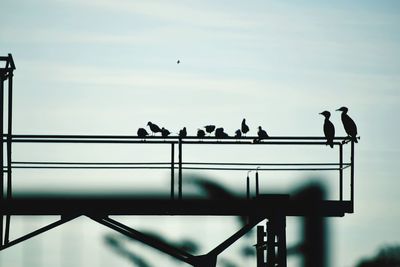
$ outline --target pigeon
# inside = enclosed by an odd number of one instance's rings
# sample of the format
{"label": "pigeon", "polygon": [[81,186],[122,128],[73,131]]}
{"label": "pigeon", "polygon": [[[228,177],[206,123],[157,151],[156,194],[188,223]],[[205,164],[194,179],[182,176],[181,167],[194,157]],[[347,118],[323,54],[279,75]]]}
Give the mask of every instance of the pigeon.
{"label": "pigeon", "polygon": [[206,131],[209,135],[214,131],[216,126],[214,125],[208,125],[203,127],[207,130]]}
{"label": "pigeon", "polygon": [[204,130],[200,129],[199,128],[197,132],[197,136],[199,139],[203,139],[205,137],[205,133]]}
{"label": "pigeon", "polygon": [[170,131],[166,129],[163,127],[162,126],[161,133],[162,137],[168,137],[166,136],[170,135]]}
{"label": "pigeon", "polygon": [[344,128],[346,132],[353,142],[358,143],[357,138],[357,127],[355,123],[351,118],[351,117],[347,115],[348,109],[347,107],[342,107],[336,110],[337,111],[342,111],[341,118]]}
{"label": "pigeon", "polygon": [[137,136],[141,138],[144,138],[148,135],[150,134],[143,128],[139,128],[137,131]]}
{"label": "pigeon", "polygon": [[227,133],[225,133],[223,128],[221,127],[222,128],[217,128],[215,131],[215,136],[217,139],[221,139],[224,138],[229,137]]}
{"label": "pigeon", "polygon": [[249,128],[246,124],[246,119],[243,119],[241,125],[241,130],[244,135],[246,135],[246,134],[249,130]]}
{"label": "pigeon", "polygon": [[260,125],[258,128],[259,129],[258,131],[258,135],[260,140],[266,138],[270,137],[269,136],[265,130],[264,131]]}
{"label": "pigeon", "polygon": [[233,137],[237,138],[241,138],[242,136],[241,130],[239,129],[235,131],[235,136]]}
{"label": "pigeon", "polygon": [[153,135],[156,133],[161,132],[161,129],[157,125],[152,123],[152,122],[149,121],[147,125],[149,126],[151,131],[152,131]]}
{"label": "pigeon", "polygon": [[325,118],[325,119],[323,127],[324,133],[327,140],[327,142],[326,144],[333,148],[333,141],[335,133],[335,129],[333,124],[329,119],[331,115],[332,114],[328,111],[324,111],[319,114],[323,115]]}
{"label": "pigeon", "polygon": [[262,139],[268,138],[269,136],[265,130],[264,131],[260,125],[258,128],[259,129],[258,132],[258,138],[256,138],[252,141],[255,143],[259,143]]}
{"label": "pigeon", "polygon": [[187,131],[185,126],[184,128],[179,131],[179,137],[184,138],[187,136]]}

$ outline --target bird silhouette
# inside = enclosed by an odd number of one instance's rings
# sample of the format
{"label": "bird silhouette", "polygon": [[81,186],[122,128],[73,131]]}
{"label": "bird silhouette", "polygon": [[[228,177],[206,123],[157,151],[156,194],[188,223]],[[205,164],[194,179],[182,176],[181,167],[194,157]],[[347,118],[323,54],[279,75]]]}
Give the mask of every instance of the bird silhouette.
{"label": "bird silhouette", "polygon": [[246,120],[245,117],[242,121],[241,125],[241,129],[242,133],[246,136],[246,135],[249,130],[249,128],[246,124]]}
{"label": "bird silhouette", "polygon": [[144,138],[148,135],[150,134],[143,128],[139,128],[137,131],[137,136],[141,138]]}
{"label": "bird silhouette", "polygon": [[160,127],[155,124],[153,124],[153,123],[149,121],[147,125],[149,126],[151,131],[152,131],[153,135],[156,133],[161,132],[161,131]]}
{"label": "bird silhouette", "polygon": [[333,124],[329,119],[331,115],[332,114],[328,111],[324,111],[320,113],[318,113],[325,117],[325,119],[323,127],[324,133],[327,140],[327,142],[326,144],[333,148],[333,141],[335,134],[335,129]]}
{"label": "bird silhouette", "polygon": [[242,136],[241,130],[239,129],[235,131],[235,136],[233,137],[237,138],[241,138]]}
{"label": "bird silhouette", "polygon": [[228,134],[224,132],[224,128],[220,127],[222,128],[217,128],[215,131],[215,137],[218,139],[220,139],[225,138],[230,136]]}
{"label": "bird silhouette", "polygon": [[184,138],[187,136],[187,132],[186,127],[182,127],[184,128],[180,130],[179,133],[179,137]]}
{"label": "bird silhouette", "polygon": [[259,143],[262,139],[269,138],[269,136],[265,130],[264,131],[260,125],[258,128],[258,138],[256,138],[252,141],[255,143]]}
{"label": "bird silhouette", "polygon": [[209,135],[214,131],[216,126],[214,125],[208,125],[203,127],[207,130],[206,131]]}
{"label": "bird silhouette", "polygon": [[356,143],[358,143],[357,138],[357,127],[355,123],[351,118],[348,114],[347,116],[348,108],[346,107],[342,107],[336,110],[337,111],[342,111],[341,118],[344,128],[350,139]]}
{"label": "bird silhouette", "polygon": [[170,135],[170,131],[166,129],[163,127],[162,126],[161,133],[162,137],[166,137]]}
{"label": "bird silhouette", "polygon": [[200,139],[203,139],[205,136],[205,131],[201,129],[198,129],[197,133],[197,137]]}
{"label": "bird silhouette", "polygon": [[177,60],[177,64],[180,64],[180,60]]}
{"label": "bird silhouette", "polygon": [[258,132],[258,136],[260,140],[266,138],[270,137],[269,136],[265,130],[264,131],[260,125],[258,128],[259,129]]}

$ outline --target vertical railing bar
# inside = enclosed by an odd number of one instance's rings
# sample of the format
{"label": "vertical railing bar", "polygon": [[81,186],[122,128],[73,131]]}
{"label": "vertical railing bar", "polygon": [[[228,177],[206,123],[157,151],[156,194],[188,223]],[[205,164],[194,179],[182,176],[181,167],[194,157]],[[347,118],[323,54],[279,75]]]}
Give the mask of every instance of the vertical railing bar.
{"label": "vertical railing bar", "polygon": [[249,171],[246,178],[246,195],[247,199],[250,199],[250,184]]}
{"label": "vertical railing bar", "polygon": [[[11,159],[12,137],[12,108],[13,86],[13,73],[14,72],[10,71],[8,77],[8,119],[7,117],[8,121],[7,148],[7,199],[11,199],[12,189],[12,173],[11,164],[12,160]],[[10,222],[11,218],[9,214],[6,217],[6,221],[4,237],[4,244],[7,244],[9,242]]]}
{"label": "vertical railing bar", "polygon": [[343,201],[343,144],[340,144],[339,147],[339,177],[340,175],[339,180],[340,178],[339,183],[340,197],[340,201]]}
{"label": "vertical railing bar", "polygon": [[351,189],[351,201],[352,211],[354,211],[354,160],[354,142],[352,139],[351,144],[351,185],[350,183]]}
{"label": "vertical railing bar", "polygon": [[171,143],[171,199],[173,199],[175,198],[174,194],[175,190],[175,181],[174,177],[175,173],[174,174],[175,165],[174,167],[175,160],[175,156],[174,158],[175,152],[175,144],[173,143]]}
{"label": "vertical railing bar", "polygon": [[179,199],[182,199],[182,139],[180,136],[179,141],[179,145],[178,143],[179,148],[178,149],[179,153],[178,155],[179,165],[178,172],[179,170],[178,177],[178,195]]}
{"label": "vertical railing bar", "polygon": [[256,196],[260,195],[259,194],[259,174],[257,170],[255,177],[256,179],[255,184],[256,182],[256,187],[255,192],[256,190]]}
{"label": "vertical railing bar", "polygon": [[12,70],[9,74],[8,82],[9,80],[8,89],[8,128],[7,149],[7,170],[8,168],[7,177],[8,177],[7,182],[7,199],[11,199],[12,187],[12,177],[11,162],[12,162],[11,158],[12,136],[12,108],[13,86],[13,73]]}
{"label": "vertical railing bar", "polygon": [[[0,77],[0,130],[1,138],[0,159],[0,201],[2,201],[4,197],[4,144],[3,140],[4,128],[4,82],[3,77]],[[0,214],[0,248],[3,244],[3,216],[4,215]]]}

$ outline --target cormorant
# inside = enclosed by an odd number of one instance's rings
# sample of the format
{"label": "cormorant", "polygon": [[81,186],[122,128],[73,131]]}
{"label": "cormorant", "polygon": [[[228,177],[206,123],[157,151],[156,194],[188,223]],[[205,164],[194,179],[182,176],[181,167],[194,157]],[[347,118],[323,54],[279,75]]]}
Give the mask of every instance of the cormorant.
{"label": "cormorant", "polygon": [[331,115],[332,114],[328,111],[324,111],[320,113],[318,113],[325,117],[325,119],[323,127],[324,133],[327,140],[327,145],[329,145],[332,149],[333,147],[333,141],[335,134],[335,129],[333,124],[329,119]]}
{"label": "cormorant", "polygon": [[152,122],[149,121],[147,125],[151,128],[149,129],[153,132],[153,136],[155,133],[161,132],[161,129],[157,125],[152,123]]}
{"label": "cormorant", "polygon": [[246,120],[245,117],[242,121],[241,126],[241,130],[244,135],[246,135],[246,134],[249,130],[249,128],[246,124]]}
{"label": "cormorant", "polygon": [[341,118],[344,128],[349,137],[351,137],[351,140],[355,142],[356,143],[358,143],[357,138],[357,127],[355,123],[351,118],[351,117],[347,115],[348,109],[347,107],[342,107],[336,110],[337,111],[342,111]]}
{"label": "cormorant", "polygon": [[179,137],[184,138],[187,136],[187,132],[186,127],[182,127],[184,128],[180,130],[179,133]]}
{"label": "cormorant", "polygon": [[214,125],[208,125],[203,127],[207,130],[206,131],[209,135],[214,131],[216,126]]}
{"label": "cormorant", "polygon": [[162,126],[161,133],[162,137],[168,137],[166,136],[170,135],[170,131],[166,129],[163,127]]}
{"label": "cormorant", "polygon": [[233,137],[237,138],[241,138],[242,136],[241,130],[239,129],[235,131],[235,136]]}
{"label": "cormorant", "polygon": [[150,134],[143,128],[139,128],[137,131],[137,136],[141,138],[144,138],[148,135]]}
{"label": "cormorant", "polygon": [[199,128],[197,132],[197,136],[199,139],[203,139],[205,137],[205,133],[204,130],[200,129]]}

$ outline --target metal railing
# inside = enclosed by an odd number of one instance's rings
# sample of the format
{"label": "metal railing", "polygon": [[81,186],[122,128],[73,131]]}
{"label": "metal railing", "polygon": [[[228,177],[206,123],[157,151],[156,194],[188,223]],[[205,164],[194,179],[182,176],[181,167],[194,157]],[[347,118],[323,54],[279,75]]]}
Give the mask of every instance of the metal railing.
{"label": "metal railing", "polygon": [[[339,175],[339,200],[343,202],[343,173],[345,169],[350,169],[350,200],[353,204],[354,194],[354,143],[350,141],[345,137],[339,137],[335,138],[334,145],[339,147],[339,154],[337,162],[278,162],[274,163],[268,162],[219,162],[183,161],[183,147],[186,145],[205,145],[222,146],[220,145],[249,146],[281,145],[290,146],[325,146],[326,142],[324,137],[301,136],[276,136],[261,140],[260,142],[254,142],[256,137],[243,137],[238,139],[231,137],[220,139],[213,137],[206,137],[199,139],[198,137],[192,136],[181,138],[177,136],[162,137],[158,136],[153,136],[142,138],[136,136],[120,135],[18,135],[7,136],[3,134],[3,142],[8,143],[46,143],[69,144],[133,144],[137,145],[156,144],[163,144],[170,147],[170,161],[144,162],[109,162],[67,161],[11,161],[9,165],[3,167],[3,171],[7,173],[10,167],[13,169],[120,169],[133,170],[137,169],[152,170],[170,170],[171,183],[170,196],[173,199],[177,198],[182,200],[182,176],[184,170],[242,171],[337,171]],[[351,143],[351,156],[348,162],[344,161],[343,148],[347,143]],[[176,170],[178,174],[178,195],[175,194],[175,174]],[[176,152],[178,156],[176,159]]]}

